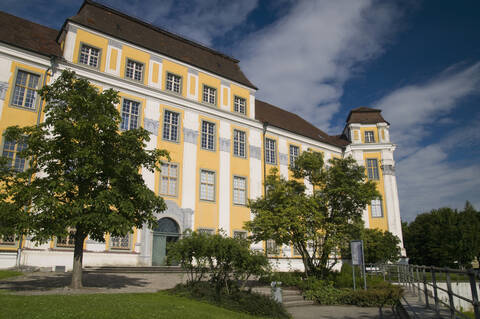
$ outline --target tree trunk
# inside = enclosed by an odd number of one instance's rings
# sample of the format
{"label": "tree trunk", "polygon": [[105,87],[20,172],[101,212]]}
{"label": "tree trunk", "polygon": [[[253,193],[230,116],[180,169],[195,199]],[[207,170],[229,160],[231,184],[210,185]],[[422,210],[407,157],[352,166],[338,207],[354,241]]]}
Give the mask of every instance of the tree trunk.
{"label": "tree trunk", "polygon": [[78,289],[83,287],[82,275],[83,255],[83,247],[84,241],[86,237],[84,234],[76,232],[75,237],[75,242],[73,266],[71,286],[72,289]]}

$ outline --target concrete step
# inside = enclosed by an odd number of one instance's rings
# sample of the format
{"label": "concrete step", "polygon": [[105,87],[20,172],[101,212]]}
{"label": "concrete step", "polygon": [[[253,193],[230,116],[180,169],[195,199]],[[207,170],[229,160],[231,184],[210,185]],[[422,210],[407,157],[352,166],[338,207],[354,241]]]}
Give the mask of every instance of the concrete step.
{"label": "concrete step", "polygon": [[148,267],[118,266],[119,267],[111,266],[105,266],[101,267],[85,267],[83,271],[90,273],[181,273],[184,271],[178,266],[152,266]]}
{"label": "concrete step", "polygon": [[297,289],[282,289],[282,294],[283,296],[296,295],[302,295],[301,291]]}

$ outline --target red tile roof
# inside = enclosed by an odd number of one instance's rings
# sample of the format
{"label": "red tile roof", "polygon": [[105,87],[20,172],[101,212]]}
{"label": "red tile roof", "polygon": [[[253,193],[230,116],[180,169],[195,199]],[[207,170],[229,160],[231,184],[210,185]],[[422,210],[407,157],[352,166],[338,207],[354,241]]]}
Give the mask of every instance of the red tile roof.
{"label": "red tile roof", "polygon": [[136,45],[200,68],[244,85],[251,88],[257,89],[247,78],[241,70],[238,64],[239,61],[214,50],[189,40],[116,10],[97,3],[90,0],[86,0],[76,15],[67,20]]}
{"label": "red tile roof", "polygon": [[340,136],[330,136],[299,116],[295,114],[260,100],[255,100],[255,118],[261,122],[266,122],[270,125],[276,127],[322,142],[328,144],[341,147],[349,144],[349,142]]}
{"label": "red tile roof", "polygon": [[56,40],[58,32],[57,30],[14,16],[4,12],[0,11],[0,42],[44,55],[61,57],[62,55],[60,47]]}
{"label": "red tile roof", "polygon": [[353,123],[364,124],[375,124],[384,122],[390,124],[381,116],[381,110],[365,107],[360,107],[351,110],[347,118],[346,122],[349,124]]}

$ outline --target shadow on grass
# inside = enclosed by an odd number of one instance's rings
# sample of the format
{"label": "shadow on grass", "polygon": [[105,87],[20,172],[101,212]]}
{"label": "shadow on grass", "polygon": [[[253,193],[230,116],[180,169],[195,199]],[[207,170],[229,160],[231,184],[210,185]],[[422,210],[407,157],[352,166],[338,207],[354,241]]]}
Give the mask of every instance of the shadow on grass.
{"label": "shadow on grass", "polygon": [[[0,290],[17,291],[40,291],[67,287],[71,284],[72,273],[59,274],[53,273],[51,274],[26,276],[19,280],[6,281],[0,282]],[[135,278],[130,276],[126,276],[118,274],[95,274],[83,273],[83,280],[84,288],[93,288],[116,289],[130,287],[146,287],[150,282],[144,278]]]}

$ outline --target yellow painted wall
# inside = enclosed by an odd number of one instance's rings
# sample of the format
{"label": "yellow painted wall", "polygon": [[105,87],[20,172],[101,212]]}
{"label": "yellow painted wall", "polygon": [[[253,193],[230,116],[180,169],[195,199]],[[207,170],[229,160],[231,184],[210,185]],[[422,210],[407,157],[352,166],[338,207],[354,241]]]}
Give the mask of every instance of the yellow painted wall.
{"label": "yellow painted wall", "polygon": [[218,107],[220,102],[221,95],[220,86],[221,82],[220,79],[215,78],[206,74],[199,72],[198,77],[199,81],[198,86],[198,101],[202,103],[203,99],[203,86],[205,85],[216,89],[216,102],[215,106]]}
{"label": "yellow painted wall", "polygon": [[[199,116],[199,134],[197,146],[197,169],[195,182],[196,195],[195,220],[194,225],[195,230],[199,228],[207,228],[218,229],[218,214],[219,210],[218,206],[219,200],[219,170],[220,166],[219,147],[219,121],[214,119],[208,118],[203,116]],[[215,172],[215,201],[211,202],[211,201],[200,200],[200,170],[203,169]],[[216,124],[215,151],[206,150],[201,148],[201,134],[202,120],[204,120]]]}
{"label": "yellow painted wall", "polygon": [[146,85],[148,84],[148,78],[150,54],[140,50],[129,47],[130,46],[122,45],[122,55],[120,69],[120,77],[125,78],[125,70],[127,59],[130,59],[144,64],[144,69],[142,83]]}
{"label": "yellow painted wall", "polygon": [[249,115],[250,95],[248,90],[233,84],[232,83],[230,87],[231,89],[231,111],[234,112],[234,97],[237,96],[245,99],[246,101],[246,114],[244,115],[248,116]]}
{"label": "yellow painted wall", "polygon": [[[38,108],[40,104],[40,97],[37,93],[36,107],[35,110],[13,106],[10,106],[10,100],[12,97],[12,93],[14,89],[16,72],[17,69],[37,74],[40,76],[39,83],[39,88],[42,87],[45,70],[17,62],[12,61],[10,71],[9,85],[5,96],[0,124],[0,132],[3,133],[8,126],[18,125],[21,127],[35,125],[37,120],[38,112]],[[3,137],[1,140],[3,146]]]}
{"label": "yellow painted wall", "polygon": [[112,47],[110,57],[110,61],[109,66],[110,70],[112,70],[116,71],[117,65],[118,54],[118,50]]}
{"label": "yellow painted wall", "polygon": [[186,98],[187,86],[188,72],[188,68],[186,67],[164,59],[163,62],[163,73],[162,78],[163,88],[165,91],[166,87],[166,79],[167,73],[172,73],[176,75],[181,76],[182,80],[181,79],[182,84],[181,95]]}
{"label": "yellow painted wall", "polygon": [[[233,237],[233,232],[236,231],[242,230],[246,221],[250,220],[250,211],[247,206],[241,205],[233,204],[233,176],[246,177],[246,196],[248,200],[250,178],[249,174],[250,170],[249,162],[249,153],[248,140],[249,132],[248,128],[232,125],[231,130],[231,136],[230,169],[230,184],[231,192],[230,196],[231,200],[230,207],[230,233]],[[246,154],[245,158],[235,156],[233,150],[234,129],[239,130],[244,131],[246,135]]]}
{"label": "yellow painted wall", "polygon": [[105,71],[106,59],[108,44],[108,40],[99,36],[84,30],[78,28],[74,50],[73,61],[74,63],[78,63],[80,49],[82,43],[95,47],[101,50],[100,66],[99,71]]}
{"label": "yellow painted wall", "polygon": [[366,167],[367,163],[367,159],[373,159],[373,158],[377,159],[378,165],[379,177],[379,181],[374,181],[377,185],[377,189],[382,197],[382,201],[383,217],[379,218],[372,218],[371,211],[371,207],[372,206],[368,205],[368,210],[369,222],[370,228],[375,228],[383,230],[388,230],[388,213],[386,209],[385,197],[383,172],[381,168],[381,152],[365,152],[364,155],[365,166],[367,175],[367,169]]}
{"label": "yellow painted wall", "polygon": [[[177,196],[160,195],[160,178],[161,174],[157,170],[155,173],[155,192],[164,198],[164,199],[174,201],[181,208],[182,182],[182,178],[183,174],[182,170],[183,156],[183,148],[184,136],[183,132],[182,124],[184,120],[184,114],[183,110],[164,105],[160,105],[161,112],[159,120],[159,131],[157,135],[157,149],[164,149],[168,151],[171,159],[170,162],[178,164],[177,189]],[[165,110],[171,111],[179,114],[179,122],[178,134],[179,142],[168,141],[163,139],[163,125]]]}

